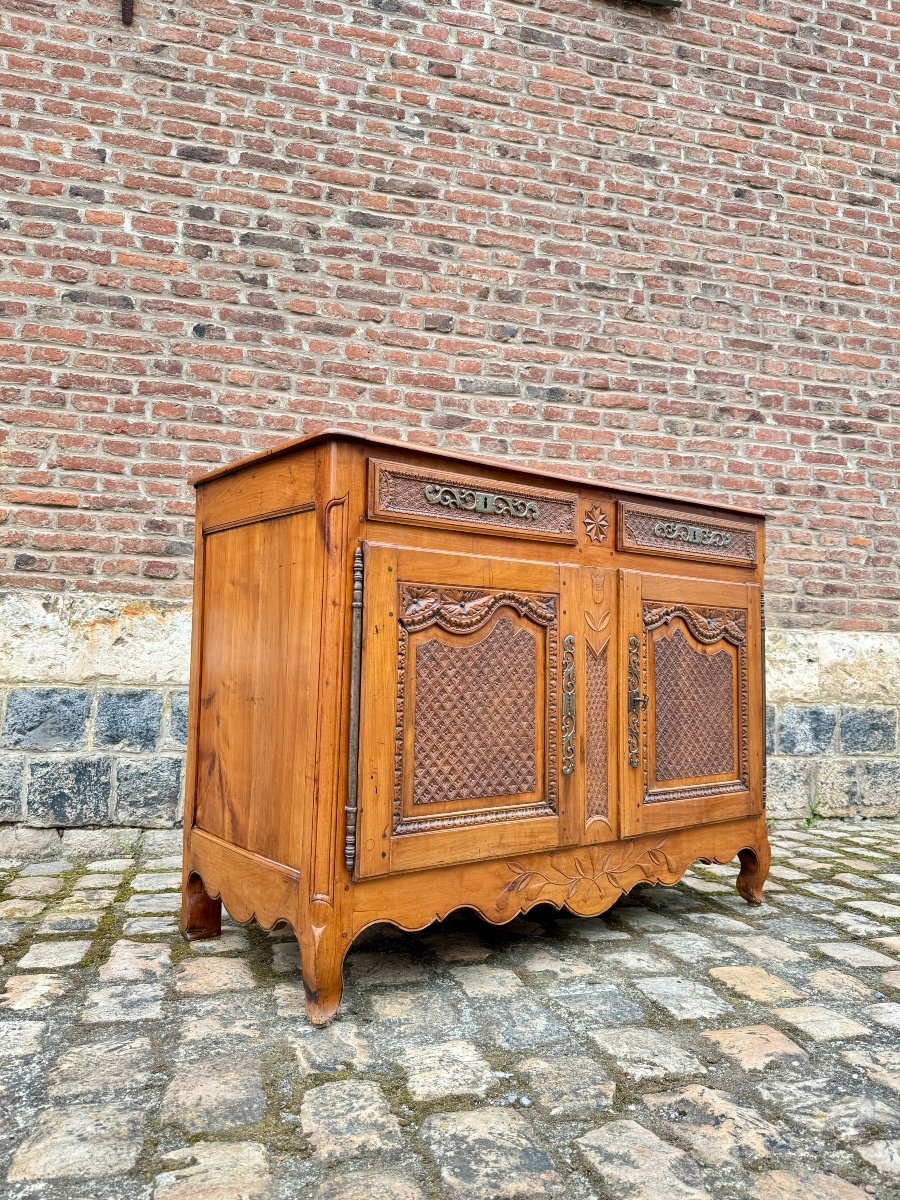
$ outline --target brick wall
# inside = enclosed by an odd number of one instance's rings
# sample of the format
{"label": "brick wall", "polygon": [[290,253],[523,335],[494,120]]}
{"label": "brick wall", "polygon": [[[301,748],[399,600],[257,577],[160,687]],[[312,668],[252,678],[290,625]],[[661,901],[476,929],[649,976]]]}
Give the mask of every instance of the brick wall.
{"label": "brick wall", "polygon": [[[759,505],[771,513],[768,617],[775,628],[847,638],[864,673],[866,634],[900,634],[897,352],[900,173],[896,79],[900,18],[890,4],[689,1],[672,13],[596,0],[435,0],[288,0],[172,6],[138,0],[134,27],[120,25],[117,0],[4,0],[0,21],[0,363],[5,470],[0,488],[0,591],[31,594],[40,611],[89,593],[109,604],[185,605],[190,593],[191,476],[309,429],[339,423],[466,451],[560,465],[592,476]],[[104,674],[86,680],[53,663],[0,678],[3,719],[21,688],[89,687],[84,744],[92,753],[101,694],[118,685]],[[163,716],[153,747],[168,756],[170,694],[151,669],[134,687],[158,689]],[[802,783],[809,806],[816,803],[819,748]],[[817,707],[805,684],[783,703]],[[899,697],[865,696],[860,704],[891,709]],[[844,724],[836,724],[830,752],[840,758]],[[109,766],[112,811],[118,766]]]}

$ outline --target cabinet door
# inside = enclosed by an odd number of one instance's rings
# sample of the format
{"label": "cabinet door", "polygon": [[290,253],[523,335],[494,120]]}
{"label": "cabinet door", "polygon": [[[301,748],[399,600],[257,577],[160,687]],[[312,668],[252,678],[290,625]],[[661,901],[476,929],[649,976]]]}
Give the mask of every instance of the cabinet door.
{"label": "cabinet door", "polygon": [[358,786],[357,878],[547,849],[560,845],[561,785],[569,785],[574,763],[574,738],[561,726],[572,705],[562,699],[562,652],[569,632],[564,593],[566,572],[556,564],[511,561],[369,544],[364,547],[364,590]]}
{"label": "cabinet door", "polygon": [[622,572],[621,688],[624,701],[623,834],[630,835],[725,820],[762,812],[762,719],[759,590],[756,586]]}

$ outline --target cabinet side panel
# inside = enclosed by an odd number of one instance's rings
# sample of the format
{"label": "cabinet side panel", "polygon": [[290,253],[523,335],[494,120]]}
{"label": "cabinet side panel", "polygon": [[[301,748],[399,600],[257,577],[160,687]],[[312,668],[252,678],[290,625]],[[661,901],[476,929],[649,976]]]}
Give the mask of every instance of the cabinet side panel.
{"label": "cabinet side panel", "polygon": [[196,826],[234,845],[299,869],[303,810],[313,797],[312,758],[314,748],[318,596],[316,519],[314,511],[305,511],[208,534],[205,540],[204,613],[198,742]]}

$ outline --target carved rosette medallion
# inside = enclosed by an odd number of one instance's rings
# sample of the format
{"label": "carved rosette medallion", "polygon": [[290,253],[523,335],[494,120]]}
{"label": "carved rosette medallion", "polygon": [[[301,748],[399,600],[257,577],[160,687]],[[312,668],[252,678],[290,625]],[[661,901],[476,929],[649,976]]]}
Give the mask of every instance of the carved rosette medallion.
{"label": "carved rosette medallion", "polygon": [[600,545],[607,536],[609,521],[602,508],[598,505],[593,505],[584,513],[583,522],[587,537],[594,544]]}

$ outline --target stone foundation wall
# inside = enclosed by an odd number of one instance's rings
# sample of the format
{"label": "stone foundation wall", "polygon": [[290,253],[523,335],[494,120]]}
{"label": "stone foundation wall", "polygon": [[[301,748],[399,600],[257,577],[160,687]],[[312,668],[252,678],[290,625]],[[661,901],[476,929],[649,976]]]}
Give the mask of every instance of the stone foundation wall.
{"label": "stone foundation wall", "polygon": [[[175,825],[181,817],[191,614],[187,606],[91,598],[18,594],[0,599],[0,643],[11,648],[0,666],[0,822],[39,827],[117,826],[150,828]],[[900,816],[900,755],[898,751],[898,708],[900,704],[900,635],[832,631],[770,630],[767,637],[767,697],[768,807],[774,817]]]}
{"label": "stone foundation wall", "polygon": [[181,818],[184,757],[187,729],[187,692],[183,690],[12,687],[6,691],[0,735],[0,822],[20,822],[37,827],[65,827],[115,825],[146,828],[172,826]]}
{"label": "stone foundation wall", "polygon": [[900,761],[897,730],[900,701],[900,637],[895,634],[831,631],[770,630],[767,634],[767,736],[769,808],[774,816],[895,816],[900,814]]}
{"label": "stone foundation wall", "polygon": [[174,825],[181,819],[190,647],[190,607],[185,604],[149,603],[112,598],[43,595],[18,592],[0,597],[0,646],[9,647],[0,664],[0,822],[49,827],[112,825],[148,828]]}

